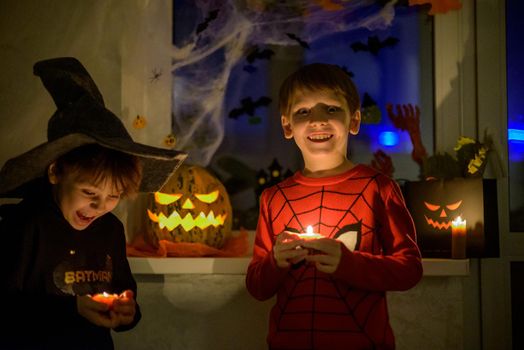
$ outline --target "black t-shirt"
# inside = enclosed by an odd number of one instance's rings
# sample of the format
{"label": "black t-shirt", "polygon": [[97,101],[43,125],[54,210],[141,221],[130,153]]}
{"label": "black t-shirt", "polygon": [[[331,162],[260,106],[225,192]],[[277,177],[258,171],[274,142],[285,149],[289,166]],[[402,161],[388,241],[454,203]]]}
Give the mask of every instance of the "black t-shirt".
{"label": "black t-shirt", "polygon": [[[67,222],[52,198],[50,185],[42,185],[28,197],[5,212],[0,221],[0,236],[5,245],[1,260],[2,277],[1,281],[2,301],[7,301],[6,312],[2,312],[7,328],[0,328],[0,348],[6,343],[12,348],[63,349],[112,349],[113,345],[109,329],[93,325],[77,313],[75,296],[105,292],[118,293],[128,289],[133,290],[136,298],[136,283],[131,273],[126,256],[124,231],[122,223],[111,213],[106,214],[96,220],[84,230],[78,231]],[[130,325],[116,330],[126,330],[135,326],[141,317],[138,305],[135,321]]]}

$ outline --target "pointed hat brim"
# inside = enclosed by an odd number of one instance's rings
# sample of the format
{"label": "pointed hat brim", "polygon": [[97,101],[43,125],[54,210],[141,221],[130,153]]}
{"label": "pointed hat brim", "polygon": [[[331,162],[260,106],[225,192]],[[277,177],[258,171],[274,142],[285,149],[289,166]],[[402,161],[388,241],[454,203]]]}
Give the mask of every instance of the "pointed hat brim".
{"label": "pointed hat brim", "polygon": [[0,170],[0,194],[5,197],[18,197],[22,195],[16,190],[35,179],[46,176],[47,167],[60,156],[82,145],[96,143],[102,146],[137,156],[141,161],[143,168],[143,174],[140,188],[140,192],[154,192],[160,189],[183,161],[187,157],[187,153],[171,150],[166,150],[141,144],[134,142],[127,144],[120,139],[113,142],[109,139],[100,140],[88,135],[76,133],[67,135],[52,141],[44,143],[14,158],[9,159]]}
{"label": "pointed hat brim", "polygon": [[57,158],[82,145],[96,143],[102,146],[136,156],[142,161],[143,173],[139,191],[144,192],[154,192],[160,189],[187,156],[185,152],[154,147],[134,142],[119,118],[105,107],[102,96],[88,72],[77,59],[70,57],[61,57],[37,62],[34,66],[34,73],[41,78],[42,82],[56,103],[57,110],[48,122],[48,141],[6,162],[0,171],[0,195],[7,197],[19,197],[21,188],[33,180],[46,175],[47,167]]}

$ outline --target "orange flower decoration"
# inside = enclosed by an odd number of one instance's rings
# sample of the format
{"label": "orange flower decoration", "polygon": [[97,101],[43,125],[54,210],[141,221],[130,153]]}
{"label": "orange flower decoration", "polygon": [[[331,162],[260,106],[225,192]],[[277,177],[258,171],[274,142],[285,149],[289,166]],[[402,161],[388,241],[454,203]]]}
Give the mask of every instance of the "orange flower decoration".
{"label": "orange flower decoration", "polygon": [[460,0],[409,0],[409,4],[410,6],[427,4],[431,4],[431,9],[427,14],[432,15],[443,13],[441,14],[446,13],[451,10],[458,10],[462,8],[462,4],[461,4]]}

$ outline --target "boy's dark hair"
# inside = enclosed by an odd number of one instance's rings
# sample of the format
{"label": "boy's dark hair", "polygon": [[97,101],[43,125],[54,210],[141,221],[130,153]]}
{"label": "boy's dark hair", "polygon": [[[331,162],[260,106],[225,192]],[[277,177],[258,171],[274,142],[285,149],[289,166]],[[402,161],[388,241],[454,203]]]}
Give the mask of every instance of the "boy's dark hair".
{"label": "boy's dark hair", "polygon": [[357,88],[351,79],[348,73],[336,65],[320,63],[313,63],[302,67],[287,77],[282,84],[279,93],[279,107],[281,115],[289,115],[292,102],[295,95],[298,91],[311,90],[329,90],[341,95],[346,99],[351,115],[360,109],[360,100]]}
{"label": "boy's dark hair", "polygon": [[132,196],[138,192],[142,175],[142,166],[138,157],[122,152],[114,150],[95,144],[88,144],[76,148],[61,156],[55,161],[56,175],[60,177],[67,173],[75,176],[77,180],[84,181],[88,181],[95,185],[97,185],[108,179],[112,181],[112,185],[121,192],[121,198]]}

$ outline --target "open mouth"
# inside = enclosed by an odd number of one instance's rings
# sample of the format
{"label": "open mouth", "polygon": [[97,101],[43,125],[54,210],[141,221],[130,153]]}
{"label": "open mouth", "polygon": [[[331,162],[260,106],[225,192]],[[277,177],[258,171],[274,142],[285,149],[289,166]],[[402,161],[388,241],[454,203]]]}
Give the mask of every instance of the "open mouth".
{"label": "open mouth", "polygon": [[86,216],[81,213],[82,212],[76,212],[77,216],[80,222],[81,223],[85,225],[86,225],[93,221],[95,217],[93,216]]}
{"label": "open mouth", "polygon": [[309,140],[316,143],[320,143],[325,142],[330,140],[333,136],[332,134],[314,134],[316,135],[311,135],[307,137],[308,139]]}

